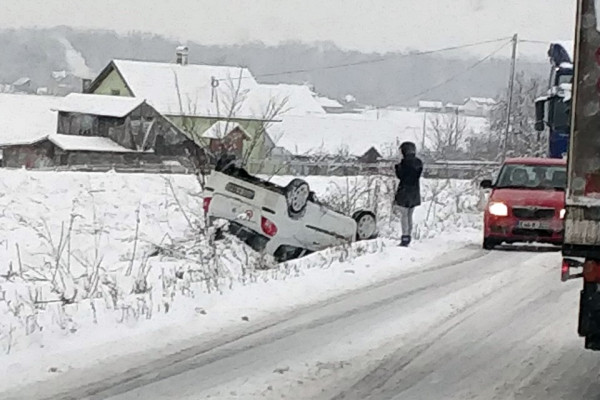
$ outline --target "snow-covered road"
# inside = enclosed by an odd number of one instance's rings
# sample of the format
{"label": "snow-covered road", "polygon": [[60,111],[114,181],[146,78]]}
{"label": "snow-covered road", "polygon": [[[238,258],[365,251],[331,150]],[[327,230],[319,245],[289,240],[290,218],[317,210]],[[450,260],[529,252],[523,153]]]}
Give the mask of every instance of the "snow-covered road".
{"label": "snow-covered road", "polygon": [[72,388],[74,375],[65,374],[55,380],[14,393],[14,398],[124,399],[281,399],[508,399],[571,399],[596,398],[600,393],[600,355],[585,351],[575,331],[579,281],[561,283],[559,279],[559,253],[553,252],[507,251],[486,252],[471,246],[451,253],[443,259],[368,288],[298,311],[284,319],[253,328],[254,332],[237,337],[224,334],[220,343],[200,344],[185,351],[114,376],[107,372],[97,376],[97,382],[59,395],[66,388]]}

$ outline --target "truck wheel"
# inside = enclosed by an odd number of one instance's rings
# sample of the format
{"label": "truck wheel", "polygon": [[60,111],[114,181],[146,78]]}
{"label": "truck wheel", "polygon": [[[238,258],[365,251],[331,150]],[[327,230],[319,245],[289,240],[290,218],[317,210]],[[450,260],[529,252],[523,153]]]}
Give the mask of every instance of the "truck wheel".
{"label": "truck wheel", "polygon": [[589,335],[585,337],[585,343],[584,347],[589,350],[598,351],[600,351],[600,336],[598,335]]}
{"label": "truck wheel", "polygon": [[310,189],[308,183],[301,179],[294,179],[285,187],[285,195],[288,207],[289,216],[293,218],[300,216],[303,212],[307,206],[310,193]]}
{"label": "truck wheel", "polygon": [[484,238],[483,243],[483,249],[488,250],[492,250],[501,243],[496,240],[488,238]]}
{"label": "truck wheel", "polygon": [[375,214],[369,211],[358,211],[353,214],[352,218],[356,221],[357,225],[356,232],[356,240],[359,241],[372,239],[377,236],[377,227],[376,218]]}

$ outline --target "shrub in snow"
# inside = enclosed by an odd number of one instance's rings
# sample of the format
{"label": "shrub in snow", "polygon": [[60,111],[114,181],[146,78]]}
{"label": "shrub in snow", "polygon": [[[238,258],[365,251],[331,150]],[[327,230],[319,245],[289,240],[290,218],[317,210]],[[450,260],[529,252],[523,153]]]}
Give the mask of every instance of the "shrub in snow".
{"label": "shrub in snow", "polygon": [[[122,324],[134,325],[175,312],[205,313],[203,301],[210,294],[219,294],[236,286],[291,278],[301,275],[308,269],[345,265],[344,270],[352,271],[348,263],[361,256],[382,251],[388,238],[397,239],[400,225],[392,204],[396,185],[396,179],[382,176],[342,178],[312,177],[306,178],[319,199],[339,211],[349,215],[358,208],[369,208],[378,215],[381,239],[344,245],[313,254],[301,259],[277,265],[271,257],[254,251],[224,230],[221,240],[215,240],[216,229],[206,227],[202,210],[202,193],[194,176],[172,176],[166,179],[160,176],[139,174],[102,174],[0,171],[0,224],[4,227],[0,233],[0,348],[4,354],[49,341],[48,337],[60,337],[77,334],[94,323],[117,327]],[[419,237],[430,237],[442,231],[478,226],[477,203],[480,197],[475,185],[466,181],[425,181],[423,185],[423,204],[414,215]],[[285,183],[292,178],[275,177]]]}
{"label": "shrub in snow", "polygon": [[[460,180],[430,180],[424,179],[422,183],[421,191],[422,197],[422,205],[417,208],[415,214],[415,239],[432,237],[442,232],[465,228],[477,228],[481,225],[479,207],[481,194],[474,181]],[[398,239],[401,235],[398,211],[394,204],[394,198],[397,182],[395,178],[383,176],[368,176],[364,177],[348,177],[332,182],[326,186],[325,195],[320,200],[334,209],[349,215],[361,208],[366,208],[376,212],[380,236],[385,238]]]}

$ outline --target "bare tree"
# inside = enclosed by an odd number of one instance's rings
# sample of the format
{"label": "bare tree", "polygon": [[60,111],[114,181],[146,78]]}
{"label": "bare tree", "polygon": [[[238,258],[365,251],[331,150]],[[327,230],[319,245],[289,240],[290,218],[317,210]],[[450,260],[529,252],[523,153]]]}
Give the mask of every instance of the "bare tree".
{"label": "bare tree", "polygon": [[[535,99],[544,92],[544,81],[530,76],[521,71],[516,75],[513,93],[513,102],[507,141],[507,156],[539,156],[544,154],[546,150],[546,140],[534,130],[535,116]],[[477,158],[492,160],[502,158],[500,153],[506,129],[508,93],[505,93],[491,114],[490,119],[490,131],[486,134],[482,134],[469,140],[469,154]]]}
{"label": "bare tree", "polygon": [[288,110],[288,97],[281,98],[283,99],[270,98],[265,108],[259,117],[260,121],[260,125],[255,131],[244,150],[242,161],[242,165],[246,166],[258,150],[263,146],[264,154],[261,158],[256,172],[262,172],[265,166],[265,162],[271,157],[279,138],[275,140],[269,135],[268,131],[273,123],[277,123],[277,119]]}
{"label": "bare tree", "polygon": [[[215,79],[211,81],[212,92],[211,99],[214,105],[210,110],[206,110],[208,115],[214,115],[214,120],[225,122],[214,126],[214,139],[220,144],[211,150],[210,145],[210,140],[201,136],[206,127],[199,126],[198,109],[197,99],[183,99],[176,75],[175,82],[183,124],[183,130],[197,144],[203,146],[203,151],[188,154],[196,167],[203,166],[199,172],[206,172],[209,159],[215,159],[226,153],[239,153],[242,166],[247,166],[252,158],[262,149],[263,151],[257,170],[261,171],[264,167],[264,163],[271,155],[275,147],[275,142],[268,136],[268,129],[277,119],[281,115],[287,111],[288,98],[277,99],[271,98],[260,114],[252,117],[261,124],[250,133],[250,138],[246,139],[242,149],[237,149],[237,141],[228,137],[236,123],[241,126],[245,120],[240,115],[248,98],[249,90],[244,88],[243,83],[244,77],[244,68],[240,68],[239,75],[235,77],[229,77],[225,79]],[[203,178],[205,174],[197,174]]]}
{"label": "bare tree", "polygon": [[467,132],[467,127],[465,118],[457,113],[453,114],[437,114],[429,118],[429,123],[428,138],[430,142],[430,149],[432,156],[438,159],[456,159],[464,154],[465,137]]}

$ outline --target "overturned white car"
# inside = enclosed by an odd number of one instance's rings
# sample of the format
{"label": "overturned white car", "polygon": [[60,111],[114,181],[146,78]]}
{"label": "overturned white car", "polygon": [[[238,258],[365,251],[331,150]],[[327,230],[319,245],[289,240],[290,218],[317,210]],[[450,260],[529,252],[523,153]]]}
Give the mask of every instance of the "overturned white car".
{"label": "overturned white car", "polygon": [[209,221],[223,219],[229,221],[229,231],[258,251],[265,251],[280,262],[299,257],[325,248],[355,241],[375,238],[377,234],[376,216],[373,212],[366,210],[356,211],[351,217],[335,211],[317,201],[307,182],[301,179],[293,179],[287,186],[283,187],[250,175],[244,169],[230,163],[226,166],[218,166],[207,179],[205,190],[204,209]]}

